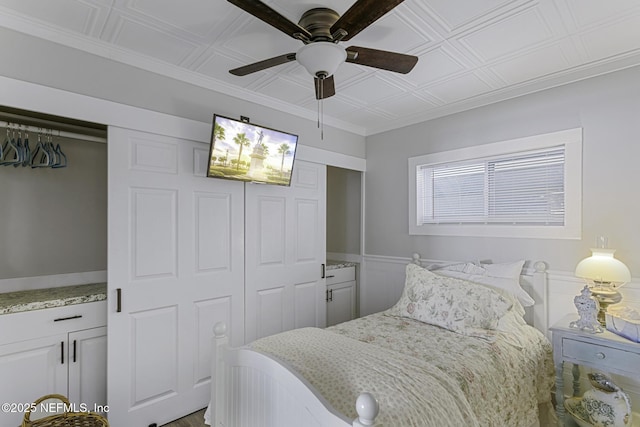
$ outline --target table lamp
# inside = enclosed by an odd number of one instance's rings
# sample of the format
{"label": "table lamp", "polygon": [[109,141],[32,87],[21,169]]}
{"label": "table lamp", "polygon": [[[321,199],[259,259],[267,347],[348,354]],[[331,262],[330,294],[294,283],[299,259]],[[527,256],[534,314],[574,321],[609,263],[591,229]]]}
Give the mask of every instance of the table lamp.
{"label": "table lamp", "polygon": [[598,301],[600,308],[597,318],[601,325],[605,326],[605,313],[609,305],[617,303],[622,300],[622,295],[616,290],[631,280],[631,275],[630,271],[624,263],[614,257],[615,249],[610,249],[606,247],[607,243],[607,238],[600,237],[598,240],[597,248],[591,248],[592,255],[579,262],[575,270],[575,275],[588,280],[591,293]]}

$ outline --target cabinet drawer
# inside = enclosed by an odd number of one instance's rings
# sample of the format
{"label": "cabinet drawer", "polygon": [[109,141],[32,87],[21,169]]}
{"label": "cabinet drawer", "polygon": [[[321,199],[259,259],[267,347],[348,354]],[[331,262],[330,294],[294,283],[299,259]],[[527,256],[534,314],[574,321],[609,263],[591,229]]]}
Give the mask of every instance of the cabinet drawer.
{"label": "cabinet drawer", "polygon": [[593,365],[603,365],[615,367],[618,370],[627,371],[632,374],[637,375],[637,367],[640,366],[640,353],[636,353],[623,350],[572,339],[563,338],[563,356]]}
{"label": "cabinet drawer", "polygon": [[353,267],[348,267],[336,269],[331,269],[326,271],[326,284],[330,285],[343,282],[355,280],[355,267],[351,266]]}
{"label": "cabinet drawer", "polygon": [[15,342],[68,332],[69,331],[85,329],[107,325],[107,301],[101,301],[93,302],[8,314],[0,315],[0,319],[2,326],[2,337],[0,344]]}

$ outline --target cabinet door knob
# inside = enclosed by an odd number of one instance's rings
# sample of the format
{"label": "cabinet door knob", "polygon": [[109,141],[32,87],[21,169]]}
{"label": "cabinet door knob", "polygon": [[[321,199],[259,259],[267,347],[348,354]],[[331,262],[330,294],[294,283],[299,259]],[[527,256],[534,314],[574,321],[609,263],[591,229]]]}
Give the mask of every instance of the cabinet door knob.
{"label": "cabinet door knob", "polygon": [[598,359],[605,359],[606,355],[604,353],[600,352],[599,352],[595,354]]}

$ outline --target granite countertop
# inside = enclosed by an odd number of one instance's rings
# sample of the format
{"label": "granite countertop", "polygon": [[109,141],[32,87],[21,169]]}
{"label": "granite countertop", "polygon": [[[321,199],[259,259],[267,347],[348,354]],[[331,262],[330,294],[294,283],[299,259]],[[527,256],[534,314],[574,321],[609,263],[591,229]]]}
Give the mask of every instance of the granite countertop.
{"label": "granite countertop", "polygon": [[63,306],[97,301],[106,300],[107,294],[107,283],[96,283],[94,284],[89,284],[50,288],[20,291],[4,293],[0,293],[0,314],[8,314]]}
{"label": "granite countertop", "polygon": [[331,270],[350,267],[354,267],[358,265],[359,264],[355,262],[339,261],[331,260],[327,260],[327,264],[326,268],[327,270]]}

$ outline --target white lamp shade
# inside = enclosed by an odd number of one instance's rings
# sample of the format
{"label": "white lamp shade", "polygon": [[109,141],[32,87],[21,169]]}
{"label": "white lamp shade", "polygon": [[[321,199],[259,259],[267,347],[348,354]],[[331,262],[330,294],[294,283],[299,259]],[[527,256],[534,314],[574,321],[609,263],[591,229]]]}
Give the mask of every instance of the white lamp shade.
{"label": "white lamp shade", "polygon": [[591,248],[592,256],[584,259],[577,264],[575,271],[575,276],[600,282],[626,283],[631,280],[631,275],[630,271],[624,263],[614,258],[615,249],[595,248]]}
{"label": "white lamp shade", "polygon": [[327,77],[335,73],[340,64],[346,60],[347,54],[345,49],[340,47],[336,44],[329,42],[314,42],[301,47],[296,54],[296,59],[314,78],[319,73],[323,74]]}

